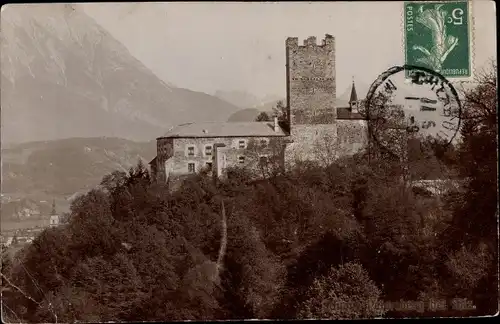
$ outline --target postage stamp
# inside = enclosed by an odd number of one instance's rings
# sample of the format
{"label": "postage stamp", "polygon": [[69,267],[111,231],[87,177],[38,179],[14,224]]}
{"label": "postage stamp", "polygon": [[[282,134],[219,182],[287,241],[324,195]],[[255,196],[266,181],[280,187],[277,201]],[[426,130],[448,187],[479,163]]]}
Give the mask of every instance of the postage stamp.
{"label": "postage stamp", "polygon": [[472,61],[471,36],[470,29],[471,25],[469,5],[467,1],[444,1],[439,2],[404,2],[404,13],[405,27],[404,31],[405,47],[405,64],[425,67],[437,72],[447,78],[468,78],[472,76]]}

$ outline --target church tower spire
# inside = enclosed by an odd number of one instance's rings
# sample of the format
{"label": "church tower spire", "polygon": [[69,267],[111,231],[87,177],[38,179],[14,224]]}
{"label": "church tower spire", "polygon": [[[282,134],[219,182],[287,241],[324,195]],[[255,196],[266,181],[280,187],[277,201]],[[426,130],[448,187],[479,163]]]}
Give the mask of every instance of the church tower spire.
{"label": "church tower spire", "polygon": [[355,86],[354,77],[353,78],[351,92],[350,96],[349,105],[350,108],[352,113],[357,113],[358,107],[358,99]]}
{"label": "church tower spire", "polygon": [[56,208],[55,199],[53,199],[52,206],[52,211],[50,217],[50,226],[53,227],[59,225],[60,221],[59,215],[56,212]]}
{"label": "church tower spire", "polygon": [[52,210],[51,214],[54,215],[56,215],[56,210],[55,199],[53,199],[52,206]]}

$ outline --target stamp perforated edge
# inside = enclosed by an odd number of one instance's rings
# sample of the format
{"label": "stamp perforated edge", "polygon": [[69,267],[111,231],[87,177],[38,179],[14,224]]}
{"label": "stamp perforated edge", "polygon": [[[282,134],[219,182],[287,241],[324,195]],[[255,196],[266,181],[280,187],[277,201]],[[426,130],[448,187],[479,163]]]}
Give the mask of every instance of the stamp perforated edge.
{"label": "stamp perforated edge", "polygon": [[[403,58],[404,62],[400,65],[407,65],[407,59],[406,36],[405,29],[406,31],[405,18],[405,5],[408,3],[420,3],[424,4],[435,3],[466,2],[467,4],[469,23],[468,27],[469,37],[469,61],[470,76],[466,77],[453,78],[447,80],[455,86],[456,85],[467,83],[474,83],[476,75],[475,58],[475,19],[473,13],[473,5],[474,0],[458,0],[456,1],[404,1],[400,3],[402,4],[401,11],[401,16],[400,24],[402,48],[404,53]],[[407,79],[409,78],[405,77]]]}

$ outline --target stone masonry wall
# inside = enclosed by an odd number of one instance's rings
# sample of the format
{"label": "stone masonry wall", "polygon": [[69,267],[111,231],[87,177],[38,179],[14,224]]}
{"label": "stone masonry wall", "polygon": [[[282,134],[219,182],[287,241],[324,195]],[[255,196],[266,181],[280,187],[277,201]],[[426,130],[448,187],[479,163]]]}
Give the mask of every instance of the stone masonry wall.
{"label": "stone masonry wall", "polygon": [[287,145],[285,152],[285,159],[287,168],[293,167],[298,161],[313,161],[322,165],[327,165],[342,156],[351,155],[359,152],[368,145],[368,126],[366,121],[362,120],[337,120],[335,124],[297,125],[295,125],[295,129],[290,138],[293,142]]}
{"label": "stone masonry wall", "polygon": [[156,168],[157,172],[156,176],[158,181],[166,181],[165,164],[173,155],[173,139],[169,138],[161,138],[157,140],[157,164]]}
{"label": "stone masonry wall", "polygon": [[285,151],[286,168],[292,168],[298,161],[314,161],[322,164],[332,162],[336,155],[337,124],[318,124],[316,125],[295,125],[294,130],[291,136],[292,143],[288,144]]}
{"label": "stone masonry wall", "polygon": [[338,151],[339,155],[351,155],[360,152],[362,149],[367,148],[369,138],[368,137],[368,124],[366,120],[337,120],[338,146]]}
{"label": "stone masonry wall", "polygon": [[[226,155],[227,166],[239,166],[247,168],[253,168],[260,159],[261,156],[269,156],[278,153],[272,144],[277,139],[274,137],[243,137],[239,138],[223,137],[218,138],[177,138],[171,139],[173,143],[172,155],[166,160],[160,168],[165,169],[166,178],[178,176],[200,171],[204,168],[208,167],[213,168],[215,164],[214,158],[215,154],[215,144],[225,144],[224,151]],[[194,170],[189,168],[189,164],[194,164]]]}

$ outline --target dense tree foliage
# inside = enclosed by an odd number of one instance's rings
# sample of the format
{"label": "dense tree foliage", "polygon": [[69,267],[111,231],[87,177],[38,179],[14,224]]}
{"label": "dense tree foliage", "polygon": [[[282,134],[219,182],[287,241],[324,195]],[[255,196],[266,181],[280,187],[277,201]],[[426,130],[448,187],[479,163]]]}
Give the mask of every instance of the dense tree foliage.
{"label": "dense tree foliage", "polygon": [[259,122],[272,121],[272,118],[265,112],[260,112],[258,116],[256,117],[256,121]]}
{"label": "dense tree foliage", "polygon": [[[16,255],[2,257],[3,321],[41,322],[240,319],[245,318],[362,318],[382,316],[490,315],[497,311],[497,231],[496,76],[491,73],[483,76],[478,87],[466,93],[463,141],[457,145],[445,147],[424,140],[417,145],[420,151],[409,159],[413,179],[458,178],[467,180],[465,185],[442,196],[436,196],[423,189],[411,189],[401,178],[403,170],[399,161],[368,158],[363,153],[340,159],[323,168],[309,163],[298,164],[293,170],[276,172],[256,181],[242,170],[230,170],[227,180],[217,181],[203,173],[191,176],[174,192],[162,183],[154,183],[142,162],[128,172],[114,172],[104,177],[99,187],[74,200],[65,226],[46,230]],[[402,309],[389,306],[401,301],[421,302],[425,309]],[[222,240],[228,244],[221,250]]]}
{"label": "dense tree foliage", "polygon": [[308,298],[303,305],[299,317],[310,318],[337,319],[351,319],[380,317],[384,312],[384,306],[379,298],[380,294],[380,290],[370,278],[367,272],[361,265],[354,263],[342,264],[338,269],[332,267],[327,275],[315,279],[308,292]]}

